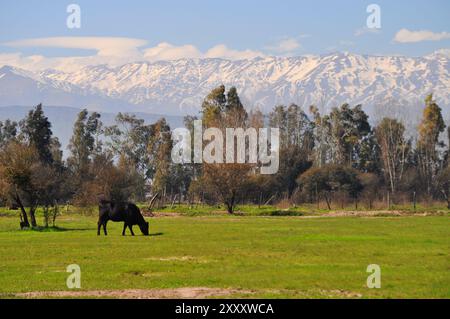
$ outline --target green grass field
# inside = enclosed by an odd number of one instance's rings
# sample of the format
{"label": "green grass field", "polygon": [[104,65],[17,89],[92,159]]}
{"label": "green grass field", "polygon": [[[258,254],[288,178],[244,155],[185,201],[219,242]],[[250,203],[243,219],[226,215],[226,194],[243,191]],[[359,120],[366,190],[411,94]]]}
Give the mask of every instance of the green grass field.
{"label": "green grass field", "polygon": [[[193,287],[231,288],[240,290],[226,297],[273,298],[342,298],[351,297],[374,298],[450,298],[450,215],[422,217],[324,217],[320,218],[236,216],[189,216],[149,218],[151,236],[143,237],[135,226],[136,237],[121,237],[122,224],[108,223],[109,237],[96,237],[96,217],[77,214],[65,214],[57,220],[58,228],[44,231],[18,231],[18,218],[5,213],[0,219],[0,293],[2,297],[14,297],[14,293],[36,291],[66,291],[67,264],[80,264],[82,275],[82,290],[103,290]],[[366,269],[369,264],[377,264],[381,266],[382,289],[367,289],[366,284],[367,274]]]}

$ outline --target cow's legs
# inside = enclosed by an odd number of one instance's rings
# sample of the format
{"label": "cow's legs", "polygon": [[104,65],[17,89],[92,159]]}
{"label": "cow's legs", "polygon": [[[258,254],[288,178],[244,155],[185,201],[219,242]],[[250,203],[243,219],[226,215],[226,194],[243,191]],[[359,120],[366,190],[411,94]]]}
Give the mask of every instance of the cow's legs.
{"label": "cow's legs", "polygon": [[135,235],[132,229],[132,225],[128,225],[129,228],[132,235],[133,237]]}
{"label": "cow's legs", "polygon": [[102,223],[99,219],[98,224],[97,235],[99,236],[100,235],[100,231],[102,224]]}
{"label": "cow's legs", "polygon": [[104,221],[103,224],[103,228],[105,236],[107,235],[107,230],[106,225],[107,227],[107,221]]}
{"label": "cow's legs", "polygon": [[125,222],[123,228],[122,236],[125,236],[126,228],[127,228],[127,224]]}

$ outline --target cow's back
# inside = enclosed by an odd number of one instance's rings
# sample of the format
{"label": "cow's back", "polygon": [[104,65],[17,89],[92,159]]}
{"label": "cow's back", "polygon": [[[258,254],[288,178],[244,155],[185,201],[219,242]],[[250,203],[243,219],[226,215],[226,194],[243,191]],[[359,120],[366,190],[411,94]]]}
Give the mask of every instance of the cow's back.
{"label": "cow's back", "polygon": [[118,222],[125,221],[128,219],[127,216],[127,204],[125,203],[113,202],[112,201],[110,205],[111,207],[109,214],[109,218],[111,221]]}
{"label": "cow's back", "polygon": [[99,215],[100,219],[109,220],[116,222],[124,222],[131,225],[140,224],[146,221],[141,214],[139,209],[136,205],[132,203],[112,202],[108,202],[108,205],[102,204],[99,208]]}
{"label": "cow's back", "polygon": [[127,203],[127,215],[128,221],[132,224],[139,224],[143,222],[145,222],[138,207],[135,204],[131,203]]}

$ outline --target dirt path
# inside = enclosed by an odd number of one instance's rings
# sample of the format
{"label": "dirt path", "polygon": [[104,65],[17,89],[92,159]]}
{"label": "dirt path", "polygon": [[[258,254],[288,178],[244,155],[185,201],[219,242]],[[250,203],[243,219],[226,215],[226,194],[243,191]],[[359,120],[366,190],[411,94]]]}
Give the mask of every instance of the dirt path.
{"label": "dirt path", "polygon": [[136,289],[114,290],[66,291],[44,291],[20,293],[13,294],[15,297],[24,298],[81,298],[85,297],[98,298],[139,299],[166,299],[170,298],[181,299],[198,299],[212,297],[226,297],[226,296],[238,293],[252,293],[249,291],[234,289],[213,288],[201,287],[186,287],[184,288],[162,289]]}
{"label": "dirt path", "polygon": [[[162,289],[134,289],[114,290],[58,291],[40,291],[21,293],[16,293],[9,296],[31,299],[37,298],[91,298],[122,299],[201,299],[213,297],[219,297],[226,298],[234,294],[247,295],[255,294],[255,291],[236,289],[210,288],[206,287],[183,287],[185,288]],[[312,296],[317,296],[325,298],[361,298],[364,296],[357,292],[341,290],[335,290],[313,289],[307,291],[293,290],[264,289],[257,292],[264,292],[272,294],[285,294],[293,296],[297,298],[309,298]]]}

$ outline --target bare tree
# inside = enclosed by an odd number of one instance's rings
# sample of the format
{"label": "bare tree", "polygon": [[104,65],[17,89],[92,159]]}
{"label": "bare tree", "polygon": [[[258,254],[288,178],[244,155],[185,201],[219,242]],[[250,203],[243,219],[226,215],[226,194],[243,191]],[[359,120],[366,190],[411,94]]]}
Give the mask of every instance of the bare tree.
{"label": "bare tree", "polygon": [[389,184],[389,187],[392,193],[396,192],[399,183],[402,179],[405,169],[407,156],[410,149],[410,142],[406,141],[404,135],[405,130],[403,124],[394,119],[384,118],[381,122],[375,129],[375,135],[380,147],[383,166],[383,170],[385,177]]}

